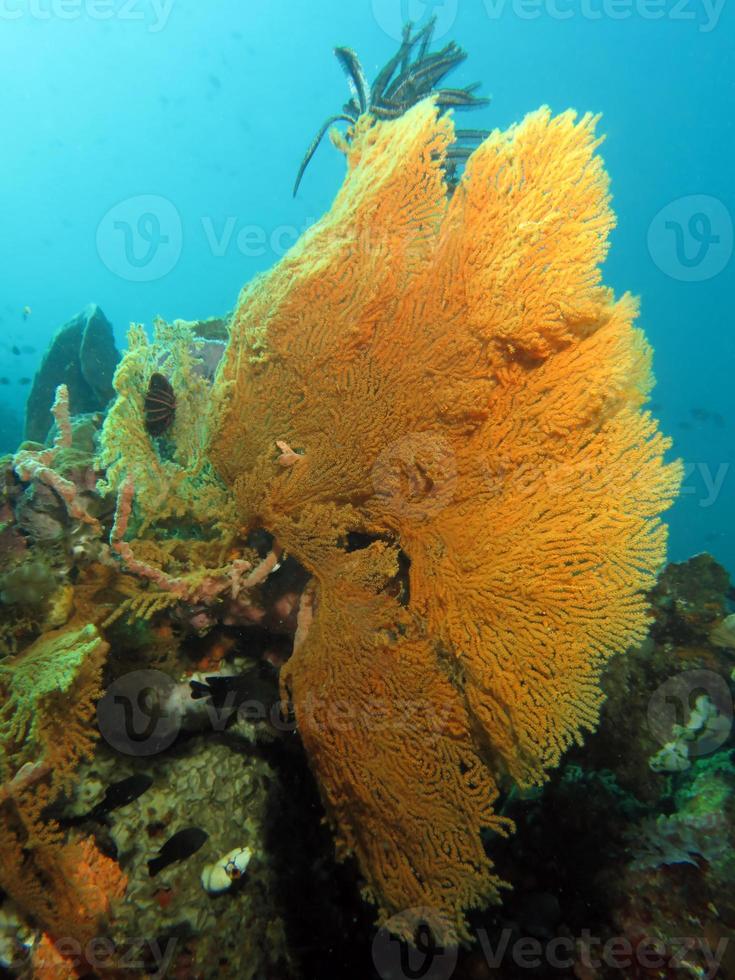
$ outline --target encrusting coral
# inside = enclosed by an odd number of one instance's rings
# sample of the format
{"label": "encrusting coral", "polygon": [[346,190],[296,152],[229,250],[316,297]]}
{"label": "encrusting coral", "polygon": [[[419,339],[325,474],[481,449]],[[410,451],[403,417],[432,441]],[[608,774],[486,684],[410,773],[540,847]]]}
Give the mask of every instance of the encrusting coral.
{"label": "encrusting coral", "polygon": [[[665,553],[665,529],[657,517],[677,493],[681,466],[662,462],[669,444],[642,406],[652,384],[649,347],[632,324],[637,308],[628,295],[615,302],[598,271],[614,221],[592,118],[539,110],[505,133],[495,132],[476,150],[454,195],[448,197],[441,164],[453,137],[453,124],[427,99],[392,123],[362,119],[347,146],[348,175],[331,209],[271,271],[243,290],[217,385],[227,394],[213,421],[210,457],[233,492],[243,525],[264,528],[314,576],[311,620],[282,676],[343,852],[355,852],[382,920],[413,906],[431,906],[446,918],[443,938],[466,938],[463,909],[486,902],[498,892],[480,841],[480,827],[504,828],[492,809],[498,775],[507,772],[522,786],[540,782],[565,748],[595,725],[602,697],[596,682],[605,659],[643,637],[647,625],[643,590],[651,586]],[[393,598],[400,551],[410,563],[407,603]],[[278,465],[277,440],[302,455],[287,468]],[[348,543],[357,532],[374,540],[360,551]],[[398,919],[390,927],[410,937],[412,923]]]}

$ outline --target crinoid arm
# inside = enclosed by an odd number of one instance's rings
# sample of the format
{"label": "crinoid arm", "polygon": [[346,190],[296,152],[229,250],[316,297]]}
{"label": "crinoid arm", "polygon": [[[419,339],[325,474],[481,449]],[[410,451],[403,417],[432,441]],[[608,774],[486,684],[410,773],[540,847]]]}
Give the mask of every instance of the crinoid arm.
{"label": "crinoid arm", "polygon": [[354,118],[345,114],[338,114],[328,118],[322,125],[308,148],[300,166],[296,177],[293,189],[293,196],[295,197],[306,169],[328,129],[334,123],[340,121],[345,121],[351,124],[357,122]]}
{"label": "crinoid arm", "polygon": [[486,97],[480,97],[473,95],[474,91],[479,85],[479,83],[460,89],[441,89],[437,91],[437,103],[442,109],[453,108],[477,108],[489,104],[490,99]]}
{"label": "crinoid arm", "polygon": [[[350,47],[336,47],[335,53],[348,80],[351,96],[343,107],[342,114],[331,118],[324,125],[309,148],[298,172],[293,192],[295,197],[304,172],[331,122],[342,119],[355,123],[361,116],[369,114],[377,121],[396,120],[425,98],[434,96],[441,113],[454,108],[477,108],[488,104],[490,99],[474,95],[478,83],[462,88],[438,88],[446,77],[467,58],[466,52],[455,42],[450,42],[438,51],[429,51],[434,34],[436,18],[432,17],[416,34],[412,22],[404,24],[401,42],[396,52],[379,71],[372,86],[368,82],[358,57]],[[467,147],[460,147],[450,157],[452,175],[456,174],[458,166],[463,165],[469,155]],[[477,139],[467,136],[465,142],[474,143],[488,134],[484,133]],[[463,137],[457,136],[459,144]]]}
{"label": "crinoid arm", "polygon": [[371,92],[373,102],[382,98],[397,68],[401,65],[404,72],[409,56],[416,39],[411,37],[412,25],[408,23],[404,26],[401,46],[396,53],[379,72],[373,84]]}
{"label": "crinoid arm", "polygon": [[338,47],[333,50],[347,78],[353,98],[358,103],[360,114],[368,112],[370,104],[370,87],[361,64],[356,54],[352,49],[344,47]]}
{"label": "crinoid arm", "polygon": [[435,86],[466,58],[467,54],[454,42],[450,42],[445,48],[410,64],[398,75],[385,92],[386,99],[397,102],[409,99],[414,102],[431,93]]}

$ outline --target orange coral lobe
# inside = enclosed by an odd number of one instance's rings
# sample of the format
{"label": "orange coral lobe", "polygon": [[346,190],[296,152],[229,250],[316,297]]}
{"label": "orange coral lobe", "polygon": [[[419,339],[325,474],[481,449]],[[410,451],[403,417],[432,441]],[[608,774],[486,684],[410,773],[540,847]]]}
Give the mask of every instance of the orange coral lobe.
{"label": "orange coral lobe", "polygon": [[[598,683],[604,661],[646,634],[645,591],[664,559],[666,533],[659,517],[677,493],[681,466],[663,462],[669,444],[642,406],[652,385],[649,346],[633,324],[637,306],[628,295],[616,301],[599,274],[614,220],[593,117],[540,110],[506,132],[494,132],[473,154],[458,188],[448,197],[441,168],[454,129],[428,99],[391,123],[361,118],[346,152],[349,173],[330,210],[273,269],[243,291],[219,378],[224,393],[210,442],[210,457],[235,495],[243,526],[263,527],[314,576],[297,649],[281,674],[343,854],[355,853],[382,922],[409,937],[413,927],[407,908],[432,907],[444,940],[467,938],[464,910],[497,899],[499,885],[480,839],[480,828],[508,829],[492,810],[501,779],[528,785],[542,781],[567,747],[595,726],[602,698]],[[305,451],[297,467],[279,466],[272,451],[284,432]],[[408,586],[396,588],[402,562],[408,567]],[[369,543],[356,549],[347,543],[354,532]]]}

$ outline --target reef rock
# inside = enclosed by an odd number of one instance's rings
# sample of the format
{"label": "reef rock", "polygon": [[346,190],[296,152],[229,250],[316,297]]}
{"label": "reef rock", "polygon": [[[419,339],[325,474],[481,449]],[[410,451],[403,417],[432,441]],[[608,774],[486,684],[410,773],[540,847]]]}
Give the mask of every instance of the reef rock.
{"label": "reef rock", "polygon": [[49,347],[34,380],[26,407],[25,438],[38,442],[45,442],[52,422],[50,411],[57,386],[64,383],[69,388],[71,411],[74,415],[102,411],[113,396],[112,378],[120,356],[115,345],[112,326],[98,305],[91,304],[58,330]]}

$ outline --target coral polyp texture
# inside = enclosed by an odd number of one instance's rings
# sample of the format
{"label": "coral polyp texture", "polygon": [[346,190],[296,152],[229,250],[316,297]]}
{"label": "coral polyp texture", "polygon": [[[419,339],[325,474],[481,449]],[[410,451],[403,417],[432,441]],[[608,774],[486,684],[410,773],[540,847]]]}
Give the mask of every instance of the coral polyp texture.
{"label": "coral polyp texture", "polygon": [[427,99],[393,122],[360,118],[346,144],[347,176],[331,208],[275,267],[243,290],[231,324],[231,338],[214,382],[208,455],[235,505],[239,530],[266,529],[313,577],[302,598],[293,654],[281,674],[343,855],[355,854],[381,921],[409,938],[414,924],[406,909],[431,908],[442,939],[467,939],[466,910],[497,898],[499,886],[481,839],[482,828],[505,833],[509,824],[492,809],[501,783],[510,778],[523,787],[541,782],[566,748],[595,726],[603,696],[597,683],[607,658],[644,638],[647,626],[645,597],[665,557],[666,530],[659,517],[676,495],[682,468],[663,459],[669,443],[643,406],[652,384],[650,347],[634,323],[637,305],[628,294],[617,300],[600,279],[614,218],[593,117],[539,110],[505,132],[493,132],[474,152],[456,189],[449,194],[442,170],[453,135],[453,122]]}

